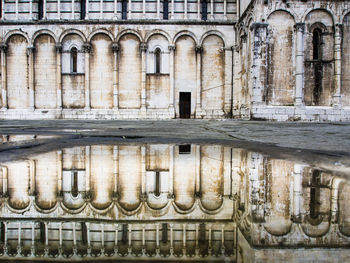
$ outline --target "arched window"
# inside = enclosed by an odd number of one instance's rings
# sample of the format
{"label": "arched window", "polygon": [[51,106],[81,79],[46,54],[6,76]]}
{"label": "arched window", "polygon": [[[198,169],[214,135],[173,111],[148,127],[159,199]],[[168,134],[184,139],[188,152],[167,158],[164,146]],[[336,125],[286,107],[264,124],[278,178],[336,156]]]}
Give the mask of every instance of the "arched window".
{"label": "arched window", "polygon": [[319,102],[322,91],[322,47],[321,49],[322,41],[322,32],[320,28],[316,28],[313,32],[313,51],[314,71],[314,81],[313,100],[313,104],[315,105],[319,105]]}
{"label": "arched window", "polygon": [[168,0],[164,0],[163,3],[163,18],[164,20],[168,20],[169,7],[169,3]]}
{"label": "arched window", "polygon": [[44,7],[43,0],[38,0],[38,20],[42,20],[43,19]]}
{"label": "arched window", "polygon": [[154,53],[155,59],[155,72],[156,74],[160,74],[161,72],[161,50],[160,48],[156,48]]}
{"label": "arched window", "polygon": [[122,0],[122,19],[125,20],[127,19],[127,0]]}
{"label": "arched window", "polygon": [[202,20],[206,21],[207,19],[207,1],[205,0],[201,0],[201,16]]}
{"label": "arched window", "polygon": [[78,173],[79,172],[75,171],[73,173],[72,171],[71,186],[71,193],[74,198],[76,198],[78,195]]}
{"label": "arched window", "polygon": [[155,175],[155,188],[154,195],[157,197],[161,196],[160,195],[160,173],[158,170]]}
{"label": "arched window", "polygon": [[310,213],[310,218],[313,219],[317,219],[319,215],[320,195],[320,173],[318,170],[314,170],[312,176],[310,192],[310,201],[309,205]]}
{"label": "arched window", "polygon": [[71,57],[71,73],[77,73],[77,59],[78,51],[76,47],[72,47],[70,51]]}
{"label": "arched window", "polygon": [[80,9],[80,19],[83,20],[85,19],[86,13],[86,0],[81,0]]}

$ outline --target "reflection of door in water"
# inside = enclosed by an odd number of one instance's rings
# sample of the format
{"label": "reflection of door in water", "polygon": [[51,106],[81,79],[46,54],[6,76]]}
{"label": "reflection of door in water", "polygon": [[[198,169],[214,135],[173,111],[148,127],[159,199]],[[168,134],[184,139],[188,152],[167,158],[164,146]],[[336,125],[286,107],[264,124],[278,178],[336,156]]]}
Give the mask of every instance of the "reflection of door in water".
{"label": "reflection of door in water", "polygon": [[179,104],[180,110],[180,118],[190,118],[191,114],[191,93],[189,92],[180,92],[180,100]]}

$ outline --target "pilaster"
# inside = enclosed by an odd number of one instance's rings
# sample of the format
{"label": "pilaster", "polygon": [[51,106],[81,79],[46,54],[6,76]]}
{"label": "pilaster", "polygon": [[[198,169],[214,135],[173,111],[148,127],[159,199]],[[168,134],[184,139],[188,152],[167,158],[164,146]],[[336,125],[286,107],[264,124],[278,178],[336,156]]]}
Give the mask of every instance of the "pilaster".
{"label": "pilaster", "polygon": [[91,49],[91,44],[87,42],[83,44],[83,51],[85,54],[85,110],[90,110],[90,70],[89,64]]}

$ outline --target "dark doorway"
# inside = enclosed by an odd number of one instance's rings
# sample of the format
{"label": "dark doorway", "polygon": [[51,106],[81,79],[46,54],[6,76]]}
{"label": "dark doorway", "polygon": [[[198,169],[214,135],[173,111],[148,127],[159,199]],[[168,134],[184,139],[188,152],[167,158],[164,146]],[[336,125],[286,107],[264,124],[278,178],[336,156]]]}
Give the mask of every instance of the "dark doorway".
{"label": "dark doorway", "polygon": [[39,0],[38,3],[38,20],[42,20],[43,18],[44,9],[44,5],[43,0]]}
{"label": "dark doorway", "polygon": [[179,104],[180,110],[180,118],[190,118],[191,114],[191,93],[189,92],[180,92],[180,100]]}

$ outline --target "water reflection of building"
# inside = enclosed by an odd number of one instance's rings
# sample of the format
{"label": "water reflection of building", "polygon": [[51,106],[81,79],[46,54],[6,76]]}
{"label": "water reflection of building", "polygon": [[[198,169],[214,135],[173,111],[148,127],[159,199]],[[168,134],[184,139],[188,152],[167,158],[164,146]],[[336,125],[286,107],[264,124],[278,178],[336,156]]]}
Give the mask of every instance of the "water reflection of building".
{"label": "water reflection of building", "polygon": [[[345,180],[328,173],[289,161],[272,159],[259,154],[217,145],[151,145],[98,145],[74,147],[33,156],[28,160],[15,161],[2,164],[0,172],[1,209],[1,249],[3,255],[52,256],[95,257],[120,256],[161,259],[165,256],[170,259],[187,259],[199,257],[209,259],[230,259],[234,261],[251,257],[253,248],[273,248],[302,246],[311,247],[345,247],[350,245],[350,210],[346,205],[346,200],[349,195],[349,184]],[[243,245],[248,242],[249,248]]]}

